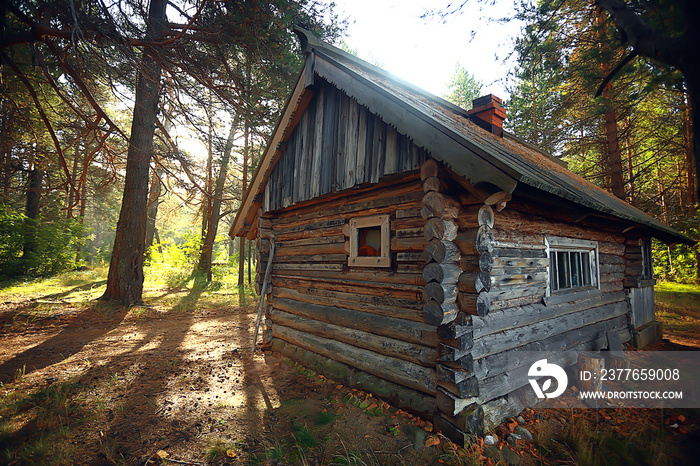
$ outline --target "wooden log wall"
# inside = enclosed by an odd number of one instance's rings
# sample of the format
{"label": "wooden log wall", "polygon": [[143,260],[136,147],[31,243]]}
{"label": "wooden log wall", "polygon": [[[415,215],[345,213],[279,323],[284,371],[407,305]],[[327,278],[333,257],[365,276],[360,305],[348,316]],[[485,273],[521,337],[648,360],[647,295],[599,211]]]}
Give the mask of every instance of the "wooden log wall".
{"label": "wooden log wall", "polygon": [[[303,364],[328,358],[334,361],[334,367],[353,368],[326,375],[336,378],[352,377],[344,382],[352,383],[381,396],[386,387],[391,387],[391,399],[402,407],[425,415],[426,399],[434,405],[436,385],[437,334],[435,325],[425,322],[422,294],[424,287],[422,254],[426,243],[421,213],[421,201],[424,196],[419,170],[388,178],[375,185],[331,194],[284,209],[262,215],[260,222],[260,264],[266,263],[270,247],[270,238],[274,237],[276,248],[272,266],[271,286],[266,317],[273,347]],[[391,237],[391,267],[348,267],[350,219],[389,214]],[[358,378],[358,371],[367,375]]]}
{"label": "wooden log wall", "polygon": [[[443,401],[468,395],[476,395],[474,381],[459,364],[459,359],[469,352],[472,339],[471,328],[457,301],[462,281],[488,281],[479,270],[466,277],[460,266],[463,257],[477,254],[480,234],[474,232],[474,238],[460,237],[457,221],[460,215],[460,201],[451,194],[457,192],[445,170],[435,160],[429,159],[421,167],[424,195],[422,201],[421,215],[425,218],[424,237],[427,243],[424,252],[423,278],[426,283],[423,289],[424,317],[429,324],[438,326],[438,357],[437,366],[436,419],[444,417],[450,419],[455,412]],[[489,234],[485,229],[482,234]],[[466,247],[467,243],[474,247]]]}
{"label": "wooden log wall", "polygon": [[[483,432],[522,410],[527,404],[528,369],[535,359],[520,357],[518,367],[509,366],[509,357],[518,351],[536,351],[555,360],[565,350],[597,350],[607,347],[607,332],[618,333],[623,341],[629,341],[629,305],[624,284],[628,272],[625,239],[623,235],[586,227],[558,218],[555,211],[504,195],[499,198],[510,200],[496,204],[476,203],[474,196],[462,196],[456,221],[458,228],[451,241],[459,251],[445,254],[451,258],[458,257],[459,271],[429,264],[424,270],[425,280],[456,276],[458,312],[450,322],[439,326],[437,414],[434,422],[445,434],[458,441],[470,432]],[[598,241],[600,289],[546,297],[547,278],[549,262],[545,245],[545,235]],[[442,286],[443,293],[431,286],[430,295],[451,296],[449,286]],[[451,202],[442,202],[450,216],[456,208]],[[559,362],[575,364],[574,360]]]}
{"label": "wooden log wall", "polygon": [[399,133],[355,100],[317,76],[313,97],[297,120],[297,124],[283,142],[283,153],[279,161],[273,168],[266,184],[264,206],[265,211],[272,211],[327,194],[344,190],[367,183],[376,183],[385,175],[402,173],[417,169],[426,158],[425,150],[413,144],[407,136]]}

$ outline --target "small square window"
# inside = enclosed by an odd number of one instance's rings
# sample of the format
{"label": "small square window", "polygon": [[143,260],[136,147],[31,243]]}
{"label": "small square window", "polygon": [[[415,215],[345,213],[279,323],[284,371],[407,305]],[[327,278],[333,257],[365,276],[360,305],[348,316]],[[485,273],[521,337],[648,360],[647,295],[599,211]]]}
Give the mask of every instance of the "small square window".
{"label": "small square window", "polygon": [[593,241],[578,240],[569,238],[547,237],[546,242],[549,261],[549,271],[547,291],[548,297],[553,293],[574,291],[598,287],[598,260],[597,243]]}
{"label": "small square window", "polygon": [[348,265],[352,266],[375,267],[390,267],[391,263],[390,256],[390,224],[388,215],[378,215],[370,217],[351,219],[350,224],[350,256],[348,260]]}

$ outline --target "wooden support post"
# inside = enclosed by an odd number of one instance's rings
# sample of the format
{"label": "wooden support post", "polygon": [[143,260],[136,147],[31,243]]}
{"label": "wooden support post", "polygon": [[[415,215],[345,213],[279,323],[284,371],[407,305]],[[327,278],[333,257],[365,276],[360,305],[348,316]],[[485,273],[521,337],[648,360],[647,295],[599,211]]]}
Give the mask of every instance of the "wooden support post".
{"label": "wooden support post", "polygon": [[254,354],[256,343],[258,333],[263,311],[264,303],[266,296],[266,289],[268,285],[270,271],[271,271],[273,259],[275,251],[275,240],[273,236],[271,243],[271,247],[268,260],[264,279],[262,284],[261,291],[261,295],[258,314],[253,339],[251,351],[251,361],[254,357]]}

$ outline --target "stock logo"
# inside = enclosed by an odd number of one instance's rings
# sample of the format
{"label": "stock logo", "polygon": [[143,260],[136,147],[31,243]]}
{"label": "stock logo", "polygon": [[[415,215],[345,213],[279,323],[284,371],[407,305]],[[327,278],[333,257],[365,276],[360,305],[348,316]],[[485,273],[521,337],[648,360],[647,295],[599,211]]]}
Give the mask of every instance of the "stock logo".
{"label": "stock logo", "polygon": [[[537,397],[541,399],[548,398],[555,398],[561,395],[566,389],[568,382],[568,378],[565,371],[559,365],[547,363],[547,359],[542,359],[535,362],[528,371],[529,381]],[[556,380],[557,384],[555,389],[551,391],[552,387],[552,378]],[[542,386],[538,382],[539,378],[547,377]]]}

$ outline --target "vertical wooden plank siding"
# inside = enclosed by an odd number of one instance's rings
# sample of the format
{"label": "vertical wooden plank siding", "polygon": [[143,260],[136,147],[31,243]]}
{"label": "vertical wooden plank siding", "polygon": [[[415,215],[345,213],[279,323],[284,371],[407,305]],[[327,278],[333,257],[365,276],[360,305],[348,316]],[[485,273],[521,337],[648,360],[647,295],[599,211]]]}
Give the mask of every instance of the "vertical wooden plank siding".
{"label": "vertical wooden plank siding", "polygon": [[347,189],[367,183],[377,183],[383,176],[417,169],[426,158],[425,150],[417,146],[405,135],[400,134],[367,109],[331,85],[319,79],[318,84],[319,88],[287,140],[280,161],[274,167],[266,185],[267,200],[265,210],[276,210],[329,193]]}

